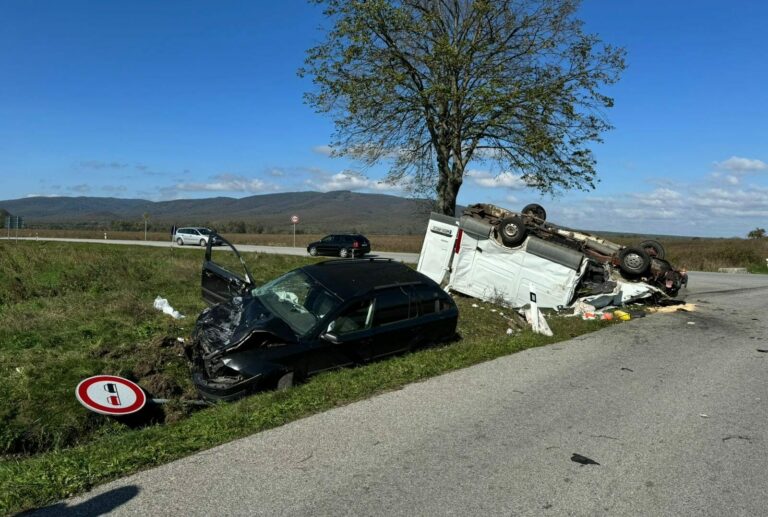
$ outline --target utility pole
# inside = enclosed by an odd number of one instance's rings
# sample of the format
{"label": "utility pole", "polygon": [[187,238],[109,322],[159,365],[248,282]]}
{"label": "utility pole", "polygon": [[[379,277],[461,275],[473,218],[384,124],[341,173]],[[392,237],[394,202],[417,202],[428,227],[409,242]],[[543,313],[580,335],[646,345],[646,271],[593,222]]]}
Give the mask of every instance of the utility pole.
{"label": "utility pole", "polygon": [[144,224],[144,239],[146,242],[147,238],[147,228],[148,224],[149,216],[148,212],[143,214]]}

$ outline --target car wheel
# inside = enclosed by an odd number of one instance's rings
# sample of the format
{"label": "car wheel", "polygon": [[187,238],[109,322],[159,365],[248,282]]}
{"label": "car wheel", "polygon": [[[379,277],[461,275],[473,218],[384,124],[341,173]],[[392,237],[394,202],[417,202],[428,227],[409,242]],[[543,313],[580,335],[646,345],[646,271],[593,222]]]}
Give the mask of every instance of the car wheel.
{"label": "car wheel", "polygon": [[537,204],[529,204],[524,207],[521,213],[524,215],[531,216],[543,222],[546,220],[546,211],[541,205]]}
{"label": "car wheel", "polygon": [[517,216],[511,216],[503,219],[502,220],[499,227],[502,242],[505,246],[512,247],[516,246],[522,243],[526,235],[526,230],[524,222],[522,218]]}
{"label": "car wheel", "polygon": [[202,238],[199,242],[199,244],[201,247],[205,247],[207,244],[207,242],[203,239]]}
{"label": "car wheel", "polygon": [[289,388],[294,385],[294,372],[289,372],[280,377],[276,384],[276,390],[284,390]]}
{"label": "car wheel", "polygon": [[179,246],[183,246],[184,244],[183,240],[182,238],[178,238],[177,237],[176,242]]}
{"label": "car wheel", "polygon": [[314,247],[310,247],[308,251],[311,256],[317,256],[317,248],[313,246]]}
{"label": "car wheel", "polygon": [[642,249],[632,247],[628,247],[621,250],[618,256],[620,269],[624,272],[631,275],[640,275],[647,271],[651,261],[650,256]]}
{"label": "car wheel", "polygon": [[647,240],[640,243],[639,247],[646,251],[649,255],[658,259],[665,259],[665,249],[662,244],[657,241],[653,240]]}
{"label": "car wheel", "polygon": [[348,257],[350,253],[348,249],[344,248],[341,248],[339,252],[339,256],[342,258],[346,258]]}

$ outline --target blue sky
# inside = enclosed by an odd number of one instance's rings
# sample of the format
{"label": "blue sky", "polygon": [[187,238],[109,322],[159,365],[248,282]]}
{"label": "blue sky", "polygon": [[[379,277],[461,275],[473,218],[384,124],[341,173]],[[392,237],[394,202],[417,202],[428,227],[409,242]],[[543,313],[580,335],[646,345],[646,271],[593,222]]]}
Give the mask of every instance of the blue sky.
{"label": "blue sky", "polygon": [[[2,1],[0,10],[0,200],[36,195],[107,196],[156,200],[221,196],[240,197],[271,192],[342,189],[399,194],[381,183],[386,166],[361,171],[359,164],[326,155],[333,123],[304,104],[301,95],[313,85],[296,75],[306,49],[321,41],[322,10],[303,0],[226,2],[170,1]],[[472,164],[459,197],[459,203],[492,202],[515,210],[534,200],[546,206],[553,221],[588,229],[710,236],[744,236],[751,228],[768,226],[768,48],[765,37],[768,3],[758,0],[724,1],[584,0],[580,14],[588,29],[609,43],[626,47],[628,67],[619,83],[605,91],[617,101],[608,116],[615,127],[595,149],[601,181],[595,191],[542,198],[509,174],[497,175]]]}

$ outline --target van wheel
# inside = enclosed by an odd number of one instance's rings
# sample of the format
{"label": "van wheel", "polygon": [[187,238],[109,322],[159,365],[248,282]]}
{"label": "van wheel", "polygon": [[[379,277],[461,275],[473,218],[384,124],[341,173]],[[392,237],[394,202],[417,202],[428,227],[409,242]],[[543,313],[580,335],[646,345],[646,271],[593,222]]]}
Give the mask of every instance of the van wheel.
{"label": "van wheel", "polygon": [[176,242],[179,246],[183,246],[184,244],[183,240],[182,238],[178,238],[177,237]]}
{"label": "van wheel", "polygon": [[284,390],[289,388],[294,385],[294,372],[290,372],[285,374],[277,381],[276,386],[276,390]]}
{"label": "van wheel", "polygon": [[546,220],[546,211],[541,205],[537,204],[529,204],[523,208],[521,214],[531,216],[543,222]]}
{"label": "van wheel", "polygon": [[522,243],[526,235],[526,230],[524,222],[522,218],[517,216],[503,218],[499,226],[502,243],[506,246],[511,247],[517,246]]}
{"label": "van wheel", "polygon": [[646,251],[650,255],[658,259],[665,259],[665,249],[662,244],[657,241],[653,240],[647,240],[640,243],[639,247]]}
{"label": "van wheel", "polygon": [[618,257],[620,262],[619,266],[622,271],[631,275],[639,275],[644,274],[650,265],[651,260],[650,257],[643,249],[630,247],[620,250]]}
{"label": "van wheel", "polygon": [[203,239],[201,239],[199,243],[199,244],[201,247],[205,247],[207,244],[205,240]]}
{"label": "van wheel", "polygon": [[349,250],[345,248],[341,248],[339,254],[340,257],[343,258],[347,258],[349,255]]}

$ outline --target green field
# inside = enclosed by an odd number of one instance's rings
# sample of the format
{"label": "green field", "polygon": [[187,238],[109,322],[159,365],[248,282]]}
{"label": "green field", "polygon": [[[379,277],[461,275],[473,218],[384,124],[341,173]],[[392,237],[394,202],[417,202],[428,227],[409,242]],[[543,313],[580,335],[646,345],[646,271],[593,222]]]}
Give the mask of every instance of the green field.
{"label": "green field", "polygon": [[[551,317],[555,338],[547,338],[524,331],[508,337],[506,320],[490,306],[459,297],[461,341],[360,367],[320,375],[288,391],[263,393],[238,402],[203,408],[183,403],[196,398],[179,338],[188,339],[197,314],[203,307],[199,286],[202,251],[198,249],[170,249],[47,242],[0,241],[0,490],[0,514],[41,505],[87,489],[93,485],[319,411],[350,402],[415,381],[521,350],[599,329],[600,323]],[[153,426],[133,427],[85,410],[75,399],[74,388],[81,379],[100,373],[119,375],[136,380],[155,397],[173,400],[157,413]],[[257,282],[262,282],[314,259],[246,253],[245,258]],[[165,297],[187,318],[177,321],[153,308],[155,296]],[[766,267],[757,261],[760,251],[730,248],[722,253],[742,253],[753,258],[757,269]],[[217,250],[217,261],[232,262],[232,254]]]}

